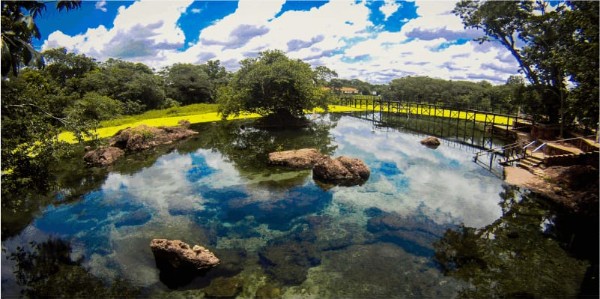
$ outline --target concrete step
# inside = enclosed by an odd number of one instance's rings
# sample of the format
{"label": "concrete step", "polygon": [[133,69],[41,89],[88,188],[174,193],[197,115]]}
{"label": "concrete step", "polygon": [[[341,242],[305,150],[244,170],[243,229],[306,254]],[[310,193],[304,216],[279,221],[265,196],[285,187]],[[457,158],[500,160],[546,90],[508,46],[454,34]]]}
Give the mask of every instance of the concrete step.
{"label": "concrete step", "polygon": [[525,159],[538,162],[541,163],[543,162],[543,158],[542,158],[535,156],[527,156]]}
{"label": "concrete step", "polygon": [[536,161],[532,161],[524,159],[522,160],[520,160],[519,163],[523,164],[528,166],[535,167],[539,165]]}
{"label": "concrete step", "polygon": [[529,157],[521,160],[519,161],[525,164],[528,164],[532,166],[536,166],[536,167],[543,163],[543,160],[535,159],[530,159]]}
{"label": "concrete step", "polygon": [[545,172],[542,170],[538,168],[534,168],[532,171],[532,173],[540,177],[544,177],[545,176]]}
{"label": "concrete step", "polygon": [[520,161],[517,165],[517,167],[519,167],[529,171],[533,168],[533,166],[529,164],[525,164]]}

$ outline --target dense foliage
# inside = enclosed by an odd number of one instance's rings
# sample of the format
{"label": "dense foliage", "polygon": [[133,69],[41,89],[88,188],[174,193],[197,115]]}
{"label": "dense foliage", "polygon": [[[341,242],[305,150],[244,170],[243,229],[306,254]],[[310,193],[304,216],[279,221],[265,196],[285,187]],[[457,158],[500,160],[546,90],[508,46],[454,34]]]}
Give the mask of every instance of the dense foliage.
{"label": "dense foliage", "polygon": [[[2,1],[2,8],[1,19],[2,24],[1,29],[1,41],[2,45],[1,52],[2,61],[1,66],[1,70],[2,76],[6,76],[11,72],[16,75],[22,65],[35,65],[39,66],[43,65],[43,60],[40,54],[32,47],[31,42],[34,37],[39,39],[41,35],[35,22],[35,18],[41,15],[46,9],[46,3],[42,1]],[[56,9],[61,10],[65,9],[70,10],[81,6],[81,1],[67,1],[61,0],[56,2]]]}
{"label": "dense foliage", "polygon": [[[302,116],[306,110],[331,103],[343,87],[354,87],[363,95],[377,94],[388,100],[435,103],[455,107],[515,113],[517,109],[552,123],[570,124],[577,121],[595,129],[598,122],[598,2],[564,2],[551,7],[542,1],[465,1],[456,4],[455,13],[463,19],[465,26],[482,29],[485,34],[479,41],[493,40],[503,45],[516,57],[528,84],[519,76],[511,76],[504,85],[494,86],[487,82],[450,81],[425,77],[406,77],[393,80],[388,85],[375,85],[356,79],[339,79],[336,72],[324,66],[312,68],[306,62],[288,58],[282,51],[264,51],[258,57],[242,60],[238,72],[230,73],[216,60],[200,64],[175,64],[157,72],[144,64],[115,59],[99,62],[82,54],[70,53],[63,48],[46,50],[42,55],[32,48],[31,40],[40,36],[35,20],[46,8],[44,2],[2,1],[2,173],[3,193],[37,183],[37,177],[46,176],[44,169],[61,147],[56,137],[57,133],[64,130],[74,131],[80,139],[104,121],[124,115],[134,115],[153,109],[169,108],[198,103],[219,103],[219,112],[225,117],[245,111],[268,115],[279,115],[281,120]],[[57,9],[79,8],[80,1],[57,1]]]}
{"label": "dense foliage", "polygon": [[494,86],[486,81],[477,82],[461,81],[451,81],[426,77],[412,76],[392,80],[386,88],[382,90],[381,95],[385,100],[428,103],[467,109],[465,108],[489,111],[516,112],[516,107],[519,103],[519,99],[523,96],[522,92],[524,88],[523,79],[517,76],[510,77],[506,84]]}
{"label": "dense foliage", "polygon": [[[545,1],[479,1],[463,0],[457,4],[454,12],[461,17],[465,26],[483,30],[485,35],[477,40],[481,42],[491,41],[498,42],[510,51],[520,65],[521,70],[530,83],[530,88],[534,93],[524,107],[542,119],[554,124],[568,125],[575,119],[591,127],[596,127],[598,120],[598,75],[599,1],[572,1],[555,3],[551,5]],[[569,80],[575,86],[571,89],[566,87]]]}
{"label": "dense foliage", "polygon": [[321,101],[324,97],[324,91],[318,86],[315,74],[308,63],[288,58],[282,51],[266,51],[260,53],[258,57],[241,60],[241,68],[236,72],[228,85],[219,90],[218,101],[220,105],[220,111],[224,118],[230,115],[236,115],[243,111],[247,111],[264,115],[271,115],[275,114],[299,117],[303,115],[305,110],[320,106],[326,108],[326,103]]}

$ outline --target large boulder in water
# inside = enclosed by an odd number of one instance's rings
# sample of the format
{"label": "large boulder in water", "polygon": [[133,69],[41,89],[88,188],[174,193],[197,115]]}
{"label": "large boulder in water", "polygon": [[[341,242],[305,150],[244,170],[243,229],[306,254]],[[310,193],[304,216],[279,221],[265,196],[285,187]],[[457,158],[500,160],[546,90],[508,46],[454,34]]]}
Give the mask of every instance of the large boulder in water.
{"label": "large boulder in water", "polygon": [[152,127],[144,125],[141,125],[137,127],[124,129],[116,133],[109,141],[110,146],[117,147],[127,151],[138,151],[148,149],[159,145],[172,143],[198,133],[189,129],[184,125],[176,127]]}
{"label": "large boulder in water", "polygon": [[364,162],[358,159],[342,156],[333,159],[329,157],[323,159],[316,163],[313,169],[313,179],[326,183],[329,183],[337,185],[348,186],[358,185],[364,183],[370,177],[370,170]]}
{"label": "large boulder in water", "polygon": [[160,270],[159,277],[161,281],[170,288],[173,289],[189,284],[196,276],[203,275],[212,268],[218,265],[220,261],[214,254],[202,246],[196,245],[192,247],[186,243],[179,240],[153,239],[150,244],[151,249],[154,255],[157,268]]}
{"label": "large boulder in water", "polygon": [[433,149],[435,149],[441,144],[438,138],[431,136],[429,136],[420,141],[421,144]]}
{"label": "large boulder in water", "polygon": [[319,161],[326,157],[317,150],[313,148],[306,148],[304,149],[294,150],[274,152],[269,154],[269,163],[273,165],[281,165],[287,167],[298,169],[311,169]]}
{"label": "large boulder in water", "polygon": [[84,160],[88,165],[93,166],[105,166],[110,165],[116,161],[120,157],[124,154],[124,151],[119,148],[115,147],[100,147],[100,148],[93,150],[88,151],[84,156]]}
{"label": "large boulder in water", "polygon": [[197,245],[192,247],[186,243],[179,240],[153,239],[150,244],[151,249],[154,255],[157,265],[160,269],[169,268],[169,270],[195,270],[200,271],[209,269],[218,265],[220,261],[214,254],[204,247]]}

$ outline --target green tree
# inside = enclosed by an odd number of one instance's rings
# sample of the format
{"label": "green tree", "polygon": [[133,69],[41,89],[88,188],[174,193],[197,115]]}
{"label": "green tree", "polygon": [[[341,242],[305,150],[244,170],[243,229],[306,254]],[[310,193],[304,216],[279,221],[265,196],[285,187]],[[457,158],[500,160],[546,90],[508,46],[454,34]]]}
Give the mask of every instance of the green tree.
{"label": "green tree", "polygon": [[[482,29],[485,35],[477,40],[481,42],[491,41],[500,42],[515,58],[534,91],[538,94],[535,98],[544,99],[539,102],[533,102],[531,108],[537,108],[536,114],[547,117],[548,123],[561,124],[561,134],[563,125],[570,123],[565,114],[570,110],[573,116],[585,119],[590,123],[598,121],[597,94],[598,86],[598,7],[598,3],[582,4],[575,1],[557,3],[551,10],[547,1],[479,1],[463,0],[456,5],[454,12],[462,18],[465,27]],[[576,97],[571,96],[572,101],[569,101],[569,92],[565,86],[568,77],[576,84]],[[581,108],[581,103],[591,104],[591,113]]]}
{"label": "green tree", "polygon": [[65,48],[57,48],[55,49],[48,49],[42,53],[45,63],[44,71],[50,75],[59,85],[63,86],[68,85],[74,89],[78,88],[79,84],[79,80],[67,84],[68,80],[78,79],[83,78],[85,74],[98,68],[97,62],[93,58],[85,56],[84,54],[69,53]]}
{"label": "green tree", "polygon": [[236,115],[243,111],[253,112],[263,115],[276,115],[284,120],[288,117],[301,118],[304,114],[304,110],[321,106],[326,108],[326,103],[323,103],[323,92],[317,85],[314,79],[315,77],[310,65],[301,61],[288,58],[282,51],[262,51],[257,58],[249,58],[241,61],[241,68],[236,72],[228,86],[220,89],[218,95],[219,111],[225,118],[230,115]]}
{"label": "green tree", "polygon": [[101,95],[107,96],[113,99],[121,101],[124,105],[124,114],[134,114],[139,113],[147,109],[153,109],[160,108],[163,104],[165,100],[165,93],[161,78],[157,75],[147,66],[141,63],[134,63],[112,58],[101,64],[98,70],[88,72],[85,77],[81,80],[81,90],[83,93],[88,92],[96,92]]}
{"label": "green tree", "polygon": [[337,78],[338,76],[337,72],[334,71],[325,66],[317,66],[314,71],[315,75],[315,79],[318,85],[320,86],[327,87],[331,87],[331,83],[332,79]]}
{"label": "green tree", "polygon": [[75,101],[71,107],[66,108],[66,114],[72,119],[93,120],[105,120],[117,117],[123,112],[123,104],[120,102],[109,97],[101,95],[95,92],[89,92],[84,95],[82,99]]}
{"label": "green tree", "polygon": [[[7,76],[11,71],[15,76],[23,65],[30,65],[43,66],[42,55],[31,46],[32,38],[40,39],[41,35],[35,22],[35,18],[41,15],[46,8],[46,4],[42,1],[2,1],[2,14],[1,41],[2,45],[1,54],[2,60],[1,67],[2,77]],[[79,8],[81,5],[81,1],[56,1],[56,7],[58,10]]]}
{"label": "green tree", "polygon": [[3,198],[7,194],[28,188],[35,188],[44,189],[48,175],[47,166],[56,154],[61,152],[61,148],[56,137],[59,132],[66,129],[72,131],[79,137],[83,137],[90,127],[89,123],[81,119],[76,119],[65,114],[65,108],[70,106],[78,97],[62,94],[62,89],[50,78],[43,72],[31,69],[26,69],[21,71],[20,75],[9,80],[2,80],[1,106],[2,116],[1,152],[2,156],[2,190]]}
{"label": "green tree", "polygon": [[231,74],[221,65],[219,60],[210,60],[205,64],[200,65],[200,66],[208,76],[211,86],[210,90],[211,102],[215,102],[216,100],[217,92],[220,87],[226,86],[231,78]]}
{"label": "green tree", "polygon": [[182,104],[186,105],[195,103],[210,102],[212,101],[211,92],[212,88],[209,76],[204,70],[202,66],[198,65],[178,63],[168,67],[165,71],[165,83],[166,95]]}

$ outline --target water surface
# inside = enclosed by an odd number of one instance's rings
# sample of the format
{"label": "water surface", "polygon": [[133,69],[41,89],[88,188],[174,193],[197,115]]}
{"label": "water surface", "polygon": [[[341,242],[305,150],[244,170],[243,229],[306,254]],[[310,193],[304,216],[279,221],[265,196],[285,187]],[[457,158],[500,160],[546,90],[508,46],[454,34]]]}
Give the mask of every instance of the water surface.
{"label": "water surface", "polygon": [[[507,233],[527,227],[519,237],[529,240],[536,235],[547,252],[534,252],[543,255],[542,261],[557,260],[558,266],[523,264],[545,269],[542,274],[554,280],[553,271],[566,268],[566,290],[552,290],[567,295],[575,295],[587,265],[566,255],[557,242],[545,242],[555,219],[523,192],[503,186],[503,181],[471,161],[475,148],[447,140],[436,150],[418,144],[424,135],[406,130],[375,127],[371,122],[348,116],[328,115],[314,117],[312,125],[307,129],[270,131],[253,128],[251,120],[193,125],[200,134],[182,143],[128,156],[107,170],[84,169],[79,158],[64,164],[77,166],[61,174],[63,187],[22,230],[3,241],[2,296],[11,296],[20,293],[39,295],[42,288],[51,293],[50,285],[64,285],[53,291],[68,294],[85,294],[85,289],[101,294],[118,294],[122,296],[227,295],[275,297],[444,297],[519,294],[528,290],[513,281],[529,281],[516,276],[513,280],[493,276],[483,249],[520,260],[505,250],[525,239],[513,238],[507,243],[500,243],[502,232],[511,219],[527,219]],[[363,186],[345,187],[324,186],[313,181],[310,170],[295,171],[266,165],[266,156],[270,151],[314,147],[332,156],[345,155],[362,159],[371,168],[371,177]],[[221,258],[222,264],[205,275],[186,281],[168,281],[156,268],[149,244],[152,238],[180,239],[190,244],[203,244]],[[523,216],[513,211],[513,206],[525,206],[540,213],[538,217]],[[470,256],[480,270],[470,272],[462,268],[462,256]],[[492,290],[478,284],[477,277],[498,281],[500,287]],[[72,281],[73,273],[79,275],[79,281]]]}

